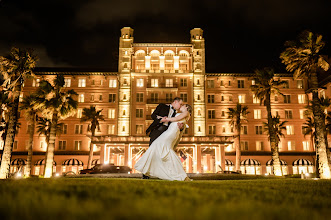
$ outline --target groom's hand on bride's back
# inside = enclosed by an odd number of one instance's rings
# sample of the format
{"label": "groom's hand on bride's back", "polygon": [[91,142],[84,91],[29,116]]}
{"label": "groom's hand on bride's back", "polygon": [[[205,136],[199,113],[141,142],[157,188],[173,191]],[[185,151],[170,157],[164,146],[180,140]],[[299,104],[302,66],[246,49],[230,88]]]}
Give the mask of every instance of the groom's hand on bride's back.
{"label": "groom's hand on bride's back", "polygon": [[161,122],[168,122],[167,117],[163,117],[160,121]]}

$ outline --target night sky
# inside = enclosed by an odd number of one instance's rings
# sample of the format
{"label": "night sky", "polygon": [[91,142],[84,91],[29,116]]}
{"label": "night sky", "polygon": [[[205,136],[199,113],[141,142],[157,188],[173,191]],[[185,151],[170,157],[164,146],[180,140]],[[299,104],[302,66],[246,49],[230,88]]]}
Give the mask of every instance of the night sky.
{"label": "night sky", "polygon": [[128,26],[134,28],[134,43],[190,43],[189,31],[193,28],[199,27],[203,29],[206,46],[206,73],[214,73],[252,72],[257,68],[268,66],[273,67],[279,72],[285,72],[278,55],[284,48],[284,41],[295,39],[300,32],[306,29],[323,35],[326,46],[322,52],[331,56],[331,11],[330,0],[207,0],[194,1],[190,0],[167,0],[161,1],[137,0],[22,0],[0,0],[0,55],[6,55],[12,46],[34,48],[40,59],[38,66],[43,67],[77,67],[106,68],[112,71],[117,71],[118,58],[118,45],[120,34],[120,28]]}

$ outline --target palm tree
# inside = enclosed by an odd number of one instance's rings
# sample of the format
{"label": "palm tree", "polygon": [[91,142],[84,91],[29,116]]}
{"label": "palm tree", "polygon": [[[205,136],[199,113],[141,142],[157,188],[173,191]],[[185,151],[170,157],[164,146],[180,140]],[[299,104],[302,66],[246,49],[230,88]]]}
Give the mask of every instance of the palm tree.
{"label": "palm tree", "polygon": [[268,127],[268,131],[271,151],[272,152],[273,166],[274,175],[281,176],[282,172],[280,164],[278,145],[277,143],[276,136],[273,125],[273,119],[271,111],[271,95],[280,94],[282,95],[279,89],[279,87],[285,83],[284,81],[274,79],[275,74],[273,69],[269,68],[265,68],[262,70],[256,70],[253,79],[255,84],[251,86],[251,89],[254,94],[256,98],[260,100],[260,106],[262,103],[266,107],[267,113],[267,117],[268,123],[266,123]]}
{"label": "palm tree", "polygon": [[[270,139],[271,138],[270,131],[270,127],[273,127],[272,128],[272,132],[274,132],[275,137],[274,148],[277,149],[275,153],[273,151],[272,156],[273,164],[272,168],[275,175],[279,174],[281,175],[283,174],[282,169],[280,165],[279,152],[279,145],[280,139],[281,137],[285,137],[284,133],[282,132],[286,130],[285,122],[286,123],[288,122],[286,121],[282,121],[281,123],[279,115],[275,115],[277,116],[272,116],[270,121],[269,119],[267,123],[264,123],[265,132],[267,133],[269,141],[271,142]],[[275,164],[274,166],[275,160],[274,158],[276,158],[279,160],[279,169],[278,167],[276,168],[281,170],[276,172],[281,172],[276,174],[275,169]],[[272,122],[271,126],[268,124]],[[273,155],[276,154],[278,155]]]}
{"label": "palm tree", "polygon": [[316,138],[315,137],[316,133],[315,132],[315,124],[313,120],[313,117],[307,117],[307,119],[305,123],[303,124],[306,126],[303,126],[304,130],[303,135],[304,133],[304,138],[306,135],[310,135],[310,140],[312,149],[315,149],[314,144]]}
{"label": "palm tree", "polygon": [[326,153],[325,120],[322,109],[318,102],[318,82],[317,73],[319,69],[327,70],[329,69],[329,65],[320,53],[325,44],[322,40],[322,35],[314,34],[309,31],[304,31],[300,36],[298,42],[292,41],[288,42],[285,44],[287,48],[281,53],[280,57],[286,66],[287,71],[293,72],[294,79],[303,78],[307,78],[310,85],[310,89],[309,92],[312,92],[313,100],[313,106],[312,104],[315,125],[316,139],[316,159],[318,162],[319,174],[322,179],[330,179],[331,177],[330,167]]}
{"label": "palm tree", "polygon": [[19,97],[21,93],[23,84],[26,78],[35,76],[32,71],[35,66],[37,61],[37,56],[33,55],[32,50],[27,49],[27,50],[24,49],[12,48],[10,54],[7,56],[0,56],[0,71],[3,76],[5,81],[2,85],[3,89],[8,92],[12,100],[12,105],[10,109],[4,148],[2,157],[2,161],[0,171],[0,179],[5,179],[9,173],[10,162],[15,136],[18,119],[18,115]]}
{"label": "palm tree", "polygon": [[95,107],[94,106],[90,106],[90,108],[84,108],[82,112],[82,115],[81,122],[84,122],[89,121],[90,123],[88,126],[88,131],[92,132],[91,133],[91,136],[90,149],[88,161],[88,169],[92,168],[91,167],[93,156],[93,146],[92,142],[94,138],[96,129],[100,130],[100,126],[99,121],[104,121],[104,117],[105,116],[101,115],[102,109],[97,111]]}
{"label": "palm tree", "polygon": [[[286,123],[288,122],[286,121],[281,122],[280,120],[280,116],[279,115],[273,116],[272,116],[271,120],[266,123],[264,123],[265,128],[265,132],[267,133],[269,141],[271,136],[269,132],[270,132],[269,126],[270,127],[269,123],[271,122],[272,124],[271,126],[273,131],[275,135],[275,148],[277,149],[277,153],[279,154],[278,152],[280,139],[281,137],[285,137],[284,133],[282,132],[286,130],[285,122]],[[274,169],[275,169],[274,165],[273,168]],[[282,174],[282,170],[281,168],[281,172]],[[275,159],[272,157],[273,160]],[[275,162],[274,160],[273,162],[273,163]],[[278,158],[279,160],[279,157]],[[274,172],[275,174],[275,171]]]}
{"label": "palm tree", "polygon": [[45,164],[44,178],[50,178],[52,175],[52,169],[54,158],[55,143],[57,127],[59,120],[64,119],[70,116],[75,114],[78,105],[77,101],[73,99],[73,96],[78,94],[73,90],[67,90],[64,86],[65,84],[63,75],[57,75],[52,84],[45,80],[41,81],[39,87],[37,91],[37,108],[41,108],[43,115],[52,120],[51,121],[51,126],[50,131],[49,142],[46,153]]}
{"label": "palm tree", "polygon": [[[38,117],[37,120],[37,134],[38,132],[40,138],[40,134],[41,135],[45,136],[45,141],[47,146],[48,146],[50,137],[51,119],[40,117]],[[59,136],[62,132],[62,127],[63,123],[58,123],[56,129],[56,135]]]}
{"label": "palm tree", "polygon": [[240,144],[240,140],[241,126],[243,122],[247,122],[247,114],[249,113],[248,108],[247,106],[243,106],[239,103],[238,102],[235,108],[228,108],[229,111],[227,113],[230,120],[229,123],[231,126],[235,127],[236,131],[237,131],[238,143],[236,146],[236,169],[237,173],[238,171],[240,172],[241,153]]}
{"label": "palm tree", "polygon": [[33,151],[33,139],[35,131],[35,124],[38,110],[35,107],[36,97],[33,93],[23,98],[23,100],[20,105],[20,110],[23,111],[26,119],[29,123],[30,125],[28,128],[29,135],[28,150],[27,165],[26,170],[27,176],[31,176],[31,163]]}

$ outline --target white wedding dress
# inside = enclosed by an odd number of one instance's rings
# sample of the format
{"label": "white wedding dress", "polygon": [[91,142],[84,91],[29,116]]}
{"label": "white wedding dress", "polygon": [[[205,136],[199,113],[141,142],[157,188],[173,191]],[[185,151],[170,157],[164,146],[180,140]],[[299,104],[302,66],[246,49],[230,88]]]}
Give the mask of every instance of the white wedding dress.
{"label": "white wedding dress", "polygon": [[[173,181],[174,180],[183,181],[187,176],[181,161],[178,156],[173,149],[176,142],[180,135],[180,131],[177,125],[178,122],[184,123],[184,126],[186,126],[186,120],[182,119],[181,121],[176,122],[172,122],[167,130],[160,135],[151,145],[148,149],[140,159],[135,165],[135,169],[141,172],[146,175],[156,177],[160,179]],[[177,113],[176,116],[177,116],[181,113]]]}

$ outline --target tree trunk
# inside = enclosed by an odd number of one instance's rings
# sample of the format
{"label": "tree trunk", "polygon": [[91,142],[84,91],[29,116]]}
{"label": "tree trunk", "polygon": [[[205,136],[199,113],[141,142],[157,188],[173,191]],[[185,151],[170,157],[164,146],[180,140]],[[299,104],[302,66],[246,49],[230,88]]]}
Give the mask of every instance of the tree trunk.
{"label": "tree trunk", "polygon": [[53,113],[50,131],[49,143],[47,147],[46,155],[45,159],[45,163],[44,178],[48,178],[52,177],[53,171],[54,152],[55,148],[56,132],[58,120],[58,113],[56,112],[54,113]]}
{"label": "tree trunk", "polygon": [[265,101],[265,105],[267,110],[268,118],[268,126],[270,142],[270,146],[272,155],[273,165],[273,174],[277,176],[282,176],[282,170],[280,164],[279,152],[278,147],[278,143],[276,135],[276,132],[273,123],[271,111],[270,94],[268,94]]}
{"label": "tree trunk", "polygon": [[34,114],[33,118],[29,132],[29,136],[28,149],[28,154],[27,161],[26,174],[28,178],[31,174],[31,164],[33,152],[33,141],[35,126],[35,116]]}
{"label": "tree trunk", "polygon": [[238,136],[238,144],[236,146],[236,167],[235,165],[236,172],[241,172],[240,168],[241,158],[240,140],[240,135],[241,125],[239,124],[238,128],[237,126]]}
{"label": "tree trunk", "polygon": [[88,160],[88,167],[86,168],[90,169],[92,165],[93,153],[93,149],[94,151],[92,141],[93,141],[95,133],[95,128],[92,127],[91,132],[92,133],[91,136],[90,148]]}
{"label": "tree trunk", "polygon": [[17,81],[17,86],[16,84],[15,89],[13,92],[13,98],[14,102],[10,112],[7,131],[4,148],[3,151],[1,163],[0,174],[0,179],[4,179],[8,177],[10,169],[11,156],[12,154],[13,146],[15,138],[16,128],[17,128],[18,116],[19,99],[21,88],[21,83]]}
{"label": "tree trunk", "polygon": [[331,177],[330,169],[329,165],[326,151],[325,134],[326,127],[325,124],[325,119],[321,107],[319,103],[318,90],[318,82],[316,73],[313,73],[311,77],[312,84],[313,102],[313,110],[315,127],[316,137],[316,159],[317,161],[319,174],[321,179],[330,179]]}

